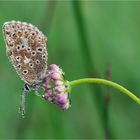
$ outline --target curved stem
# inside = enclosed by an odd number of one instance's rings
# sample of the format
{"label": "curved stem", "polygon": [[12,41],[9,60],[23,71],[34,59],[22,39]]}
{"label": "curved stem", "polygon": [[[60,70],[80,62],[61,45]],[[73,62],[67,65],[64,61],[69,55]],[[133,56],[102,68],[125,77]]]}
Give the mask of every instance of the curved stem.
{"label": "curved stem", "polygon": [[85,79],[81,79],[72,81],[69,83],[71,88],[72,88],[80,84],[85,83],[92,83],[103,84],[109,86],[111,86],[117,89],[122,92],[128,96],[138,104],[140,105],[140,99],[137,97],[131,92],[122,86],[118,84],[111,81],[106,80],[102,79],[94,78],[83,78]]}

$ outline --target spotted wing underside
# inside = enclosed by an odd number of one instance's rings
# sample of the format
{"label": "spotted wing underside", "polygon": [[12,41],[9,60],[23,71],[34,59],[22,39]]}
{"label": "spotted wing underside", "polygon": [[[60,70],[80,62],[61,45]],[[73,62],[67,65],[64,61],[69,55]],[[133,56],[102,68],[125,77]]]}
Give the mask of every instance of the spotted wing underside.
{"label": "spotted wing underside", "polygon": [[23,80],[30,85],[34,85],[40,82],[43,77],[45,76],[47,67],[47,54],[46,45],[47,39],[39,29],[31,24],[29,24],[25,22],[13,21],[8,22],[4,23],[3,27],[3,31],[6,44],[6,52],[9,59],[12,64],[15,68],[17,72],[21,78]]}

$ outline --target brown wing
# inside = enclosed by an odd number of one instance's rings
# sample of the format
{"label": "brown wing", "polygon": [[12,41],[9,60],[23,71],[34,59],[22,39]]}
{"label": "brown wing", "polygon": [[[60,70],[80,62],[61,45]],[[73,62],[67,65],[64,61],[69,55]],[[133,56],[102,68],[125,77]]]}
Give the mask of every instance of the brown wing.
{"label": "brown wing", "polygon": [[10,61],[15,68],[20,77],[27,83],[31,85],[34,85],[40,82],[43,77],[45,76],[47,67],[47,56],[46,43],[47,39],[39,29],[31,24],[29,24],[25,22],[13,21],[8,22],[4,23],[3,28],[4,36],[6,44],[6,48],[7,55]]}

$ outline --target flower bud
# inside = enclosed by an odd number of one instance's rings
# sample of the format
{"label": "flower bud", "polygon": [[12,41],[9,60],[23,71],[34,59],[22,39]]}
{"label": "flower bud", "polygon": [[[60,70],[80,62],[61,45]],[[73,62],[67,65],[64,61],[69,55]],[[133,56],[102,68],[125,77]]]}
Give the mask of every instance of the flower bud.
{"label": "flower bud", "polygon": [[47,100],[52,103],[59,107],[63,110],[65,110],[69,108],[70,107],[70,103],[68,93],[68,88],[66,84],[66,82],[64,78],[64,74],[63,72],[57,65],[53,64],[48,67],[48,69],[47,74],[43,81],[42,86],[45,90],[45,94],[43,96],[44,99]]}

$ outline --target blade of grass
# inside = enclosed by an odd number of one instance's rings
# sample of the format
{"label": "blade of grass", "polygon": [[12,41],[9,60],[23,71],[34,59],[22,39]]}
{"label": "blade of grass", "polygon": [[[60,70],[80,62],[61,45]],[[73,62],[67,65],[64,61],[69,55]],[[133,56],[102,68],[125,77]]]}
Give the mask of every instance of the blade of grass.
{"label": "blade of grass", "polygon": [[[84,59],[85,69],[88,77],[99,77],[99,76],[95,68],[95,66],[92,60],[92,57],[90,51],[90,46],[88,42],[88,39],[85,26],[84,20],[82,15],[82,11],[80,5],[80,1],[72,1],[73,5],[73,6],[75,17],[76,22],[78,31],[79,33],[81,45],[80,46],[80,50],[82,55]],[[101,91],[101,88],[98,86],[92,87],[94,86],[90,86],[91,90],[94,90],[95,94],[92,94],[93,98],[93,100],[96,104],[97,109],[99,114],[104,128],[105,134],[106,137],[107,135],[109,139],[109,137],[108,133],[110,132],[107,124],[108,124],[108,106],[106,106],[107,108],[104,108],[104,104],[102,102],[102,95],[100,94],[101,95],[97,94],[102,92]]]}
{"label": "blade of grass", "polygon": [[[109,110],[110,96],[110,87],[106,87],[106,90],[104,94],[104,103],[103,110],[104,122],[105,134],[105,138],[108,139],[112,136],[111,135],[109,125]],[[105,74],[105,78],[106,80],[110,80],[111,70],[110,71],[110,66],[108,63],[106,66]]]}
{"label": "blade of grass", "polygon": [[[80,42],[81,42],[80,47],[81,54],[83,57],[83,61],[85,66],[85,70],[87,74],[88,77],[99,77],[99,76],[95,69],[95,65],[93,64],[92,59],[89,48],[90,48],[88,41],[88,38],[86,34],[86,31],[83,18],[82,16],[82,12],[80,6],[80,2],[78,1],[72,1],[73,3],[73,5],[75,17],[76,22],[78,31],[79,32]],[[95,96],[93,96],[94,102],[97,101],[98,105],[100,104],[100,99],[101,99],[99,94],[97,93],[101,90],[100,88],[96,86],[95,89],[93,86],[89,86],[92,88],[90,89],[95,91]]]}
{"label": "blade of grass", "polygon": [[[41,25],[40,28],[45,34],[46,32],[49,33],[49,31],[51,28],[50,29],[52,21],[54,16],[57,3],[57,1],[46,1],[45,5],[46,3],[46,5],[44,13],[44,17],[41,22],[40,25]],[[46,30],[47,28],[47,32]]]}

